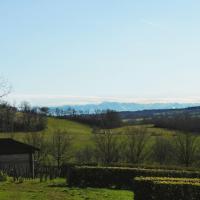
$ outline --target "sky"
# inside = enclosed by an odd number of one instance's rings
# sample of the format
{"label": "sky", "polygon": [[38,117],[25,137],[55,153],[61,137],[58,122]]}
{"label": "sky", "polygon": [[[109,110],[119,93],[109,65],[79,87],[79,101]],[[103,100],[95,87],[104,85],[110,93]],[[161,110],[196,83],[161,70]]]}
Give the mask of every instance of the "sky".
{"label": "sky", "polygon": [[0,5],[0,75],[7,79],[13,88],[11,94],[7,97],[10,101],[17,102],[25,100],[29,101],[33,104],[54,105],[92,103],[104,101],[137,102],[165,101],[194,102],[200,102],[200,25],[200,0],[194,0],[122,0],[20,0],[1,0]]}

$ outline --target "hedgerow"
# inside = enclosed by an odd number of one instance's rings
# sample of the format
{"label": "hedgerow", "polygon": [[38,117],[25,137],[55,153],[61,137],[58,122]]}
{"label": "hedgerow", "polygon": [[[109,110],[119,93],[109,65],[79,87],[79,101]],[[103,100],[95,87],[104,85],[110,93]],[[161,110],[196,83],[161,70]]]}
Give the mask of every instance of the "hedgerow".
{"label": "hedgerow", "polygon": [[67,178],[68,184],[71,186],[88,187],[102,187],[111,188],[132,189],[133,187],[133,178],[143,176],[147,177],[151,176],[162,177],[175,177],[196,178],[200,178],[200,172],[194,171],[169,170],[153,169],[128,168],[116,167],[101,167],[81,166],[77,166],[75,167],[71,167],[67,174]]}
{"label": "hedgerow", "polygon": [[159,177],[140,177],[134,179],[134,199],[137,200],[168,200],[199,200],[200,198],[200,179],[196,178],[193,179],[189,178],[179,178]]}

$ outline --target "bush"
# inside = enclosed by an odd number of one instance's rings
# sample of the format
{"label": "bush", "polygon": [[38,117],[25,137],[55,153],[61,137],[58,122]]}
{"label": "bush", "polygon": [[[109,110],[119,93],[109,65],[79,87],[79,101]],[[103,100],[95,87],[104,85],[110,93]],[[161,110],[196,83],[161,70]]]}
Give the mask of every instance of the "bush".
{"label": "bush", "polygon": [[18,182],[19,184],[20,182],[20,184],[24,182],[24,178],[23,177],[19,177]]}
{"label": "bush", "polygon": [[131,168],[113,167],[96,167],[84,166],[80,167],[76,166],[77,167],[71,167],[68,169],[67,178],[68,183],[70,186],[89,187],[98,187],[113,188],[128,189],[132,189],[133,187],[133,178],[141,176],[145,176],[150,177],[148,176],[165,177],[178,177],[195,178],[199,178],[200,176],[200,172],[194,171],[184,171],[172,170],[150,169]]}
{"label": "bush", "polygon": [[140,177],[134,179],[134,188],[135,200],[165,200],[199,200],[200,198],[200,179],[179,178],[153,177]]}
{"label": "bush", "polygon": [[0,172],[0,182],[3,182],[7,180],[7,175],[1,171]]}

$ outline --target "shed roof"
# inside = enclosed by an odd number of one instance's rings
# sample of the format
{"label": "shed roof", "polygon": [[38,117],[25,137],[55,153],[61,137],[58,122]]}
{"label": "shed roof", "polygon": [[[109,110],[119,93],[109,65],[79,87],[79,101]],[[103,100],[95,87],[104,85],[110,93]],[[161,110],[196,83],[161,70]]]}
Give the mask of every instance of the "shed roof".
{"label": "shed roof", "polygon": [[39,149],[30,145],[8,138],[4,138],[6,139],[0,139],[0,155],[17,154],[34,153],[35,151],[39,151]]}

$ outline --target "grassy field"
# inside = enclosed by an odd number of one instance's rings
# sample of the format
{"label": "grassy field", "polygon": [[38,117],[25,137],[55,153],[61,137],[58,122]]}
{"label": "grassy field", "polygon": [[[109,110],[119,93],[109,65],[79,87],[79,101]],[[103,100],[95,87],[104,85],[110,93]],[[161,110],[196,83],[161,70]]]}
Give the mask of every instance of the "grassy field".
{"label": "grassy field", "polygon": [[79,188],[68,188],[65,184],[65,180],[63,179],[57,179],[57,180],[40,183],[39,180],[29,181],[24,181],[24,183],[14,183],[10,181],[4,183],[0,183],[0,199],[3,200],[133,200],[133,193],[129,191],[120,190],[100,189],[87,188],[83,189]]}
{"label": "grassy field", "polygon": [[[57,129],[64,130],[68,132],[73,138],[73,149],[76,150],[81,148],[88,144],[93,144],[92,139],[92,129],[90,126],[79,123],[73,121],[60,119],[52,118],[48,118],[48,124],[47,129],[39,133],[45,134],[44,135],[47,140],[48,140]],[[141,125],[147,128],[149,133],[152,135],[152,138],[156,136],[164,135],[168,137],[169,136],[170,137],[174,135],[176,133],[173,131],[167,130],[165,129],[155,128],[151,125]],[[5,137],[11,137],[18,140],[23,141],[23,140],[25,136],[26,135],[31,133],[22,133],[18,132],[20,133],[13,133],[15,134],[7,133],[2,133],[0,134],[0,138]],[[113,132],[118,133],[123,136],[124,130],[128,127],[120,127],[122,128],[113,129]],[[138,127],[138,125],[134,126],[128,126],[131,127]]]}
{"label": "grassy field", "polygon": [[[86,125],[71,121],[67,120],[58,119],[54,118],[48,118],[48,123],[47,128],[43,131],[37,133],[41,133],[44,134],[45,138],[48,140],[53,134],[57,129],[63,130],[68,132],[73,138],[73,145],[75,149],[79,149],[82,146],[91,143],[92,129],[92,128]],[[31,133],[24,133],[18,132],[16,133],[0,133],[0,138],[11,137],[17,140],[22,141],[26,135]]]}
{"label": "grassy field", "polygon": [[79,148],[84,145],[91,143],[92,132],[92,128],[86,125],[72,121],[68,120],[64,120],[60,119],[49,118],[48,121],[48,126],[47,130],[43,131],[47,138],[48,137],[52,134],[53,134],[56,129],[66,130],[73,138],[73,144],[75,148]]}
{"label": "grassy field", "polygon": [[[41,132],[37,132],[43,134],[45,139],[49,140],[53,134],[57,129],[67,131],[72,137],[72,143],[71,154],[74,155],[77,151],[82,150],[85,146],[94,144],[92,131],[92,127],[88,125],[83,124],[69,120],[52,118],[48,118],[48,121],[47,128]],[[163,135],[166,137],[172,137],[176,135],[175,131],[153,127],[153,125],[134,125],[130,126],[127,126],[119,128],[113,129],[114,133],[119,135],[119,140],[123,141],[125,137],[124,136],[125,131],[127,128],[134,127],[143,127],[147,128],[148,132],[151,136],[149,142],[150,145],[153,144],[155,137]],[[26,135],[31,133],[26,132],[28,133],[16,132],[18,133],[0,133],[0,138],[7,137],[5,138],[11,137],[16,140],[24,142],[25,136]],[[33,133],[36,134],[38,133]]]}

